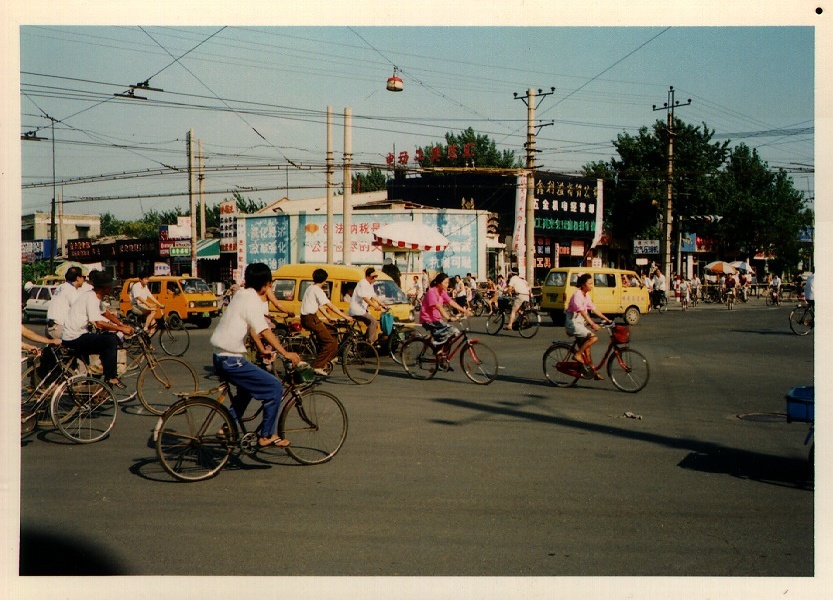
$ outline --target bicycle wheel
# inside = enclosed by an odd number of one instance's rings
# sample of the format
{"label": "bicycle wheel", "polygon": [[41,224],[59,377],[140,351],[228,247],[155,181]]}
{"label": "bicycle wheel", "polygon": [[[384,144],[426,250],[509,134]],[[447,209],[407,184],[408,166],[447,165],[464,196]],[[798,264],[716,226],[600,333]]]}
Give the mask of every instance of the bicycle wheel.
{"label": "bicycle wheel", "polygon": [[668,302],[667,297],[668,296],[664,295],[659,299],[658,310],[660,313],[664,313],[667,311],[668,307]]}
{"label": "bicycle wheel", "polygon": [[401,353],[402,364],[408,374],[415,379],[426,380],[431,378],[435,375],[438,365],[434,349],[430,341],[420,338],[414,338],[403,345]]}
{"label": "bicycle wheel", "polygon": [[494,351],[484,344],[474,341],[469,341],[461,348],[460,361],[460,366],[467,378],[476,384],[487,385],[496,379],[499,366],[497,357]]}
{"label": "bicycle wheel", "polygon": [[404,343],[416,335],[416,332],[402,327],[395,327],[387,339],[387,352],[390,356],[397,364],[401,364],[401,350]]}
{"label": "bicycle wheel", "polygon": [[165,471],[177,479],[183,481],[201,481],[215,476],[226,464],[236,441],[236,428],[227,409],[212,398],[204,396],[195,396],[177,402],[167,410],[157,423],[154,433],[157,456]]}
{"label": "bicycle wheel", "polygon": [[190,346],[190,335],[188,331],[180,321],[177,327],[169,323],[164,325],[159,324],[159,343],[165,353],[171,356],[183,356]]}
{"label": "bicycle wheel", "polygon": [[333,395],[325,391],[311,390],[298,397],[293,398],[282,411],[278,423],[278,435],[282,438],[290,441],[290,446],[285,447],[286,452],[300,464],[319,464],[329,461],[342,447],[347,435],[348,422],[346,412],[341,402]]}
{"label": "bicycle wheel", "polygon": [[796,334],[802,336],[809,334],[814,329],[814,315],[812,309],[808,306],[799,306],[792,310],[789,316],[789,322],[791,330]]}
{"label": "bicycle wheel", "polygon": [[380,365],[380,361],[378,353],[375,347],[367,341],[361,340],[352,340],[344,346],[341,356],[342,369],[345,375],[354,382],[361,385],[371,383],[376,377],[379,371]]}
{"label": "bicycle wheel", "polygon": [[77,375],[67,380],[58,387],[53,396],[50,409],[54,426],[67,438],[77,443],[90,443],[98,441],[106,437],[114,425],[117,414],[117,404],[111,388],[101,380],[84,375]]}
{"label": "bicycle wheel", "polygon": [[519,316],[518,321],[518,331],[522,338],[532,338],[538,333],[540,326],[540,316],[537,310],[528,310]]}
{"label": "bicycle wheel", "polygon": [[490,335],[497,335],[501,330],[504,324],[505,317],[502,311],[496,311],[487,319],[486,328],[486,332]]}
{"label": "bicycle wheel", "polygon": [[607,373],[614,385],[623,392],[636,393],[643,389],[648,383],[650,371],[647,359],[638,351],[628,348],[616,349],[607,361]]}
{"label": "bicycle wheel", "polygon": [[542,362],[544,375],[550,383],[559,387],[569,387],[575,385],[579,378],[560,372],[557,368],[558,364],[568,361],[571,357],[571,345],[564,343],[554,343],[545,351]]}
{"label": "bicycle wheel", "polygon": [[481,317],[485,309],[485,301],[480,298],[473,299],[470,307],[476,317]]}
{"label": "bicycle wheel", "polygon": [[161,415],[174,403],[178,400],[176,393],[190,393],[198,391],[197,377],[193,369],[182,359],[170,357],[163,357],[144,367],[139,376],[137,384],[138,397],[144,407],[152,414]]}

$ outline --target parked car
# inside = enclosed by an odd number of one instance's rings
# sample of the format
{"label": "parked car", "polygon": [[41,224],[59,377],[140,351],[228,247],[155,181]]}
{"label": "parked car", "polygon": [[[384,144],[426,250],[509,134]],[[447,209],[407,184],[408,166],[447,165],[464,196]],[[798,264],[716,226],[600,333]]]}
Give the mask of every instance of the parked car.
{"label": "parked car", "polygon": [[23,322],[26,323],[33,319],[46,319],[47,312],[53,295],[58,286],[56,285],[34,285],[29,290],[29,296],[23,308]]}

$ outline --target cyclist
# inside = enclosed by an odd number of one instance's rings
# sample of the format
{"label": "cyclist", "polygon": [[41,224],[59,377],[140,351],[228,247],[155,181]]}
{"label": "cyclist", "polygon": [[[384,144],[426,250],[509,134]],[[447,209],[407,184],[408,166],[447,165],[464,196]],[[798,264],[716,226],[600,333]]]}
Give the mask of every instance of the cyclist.
{"label": "cyclist", "polygon": [[355,319],[366,324],[368,328],[367,331],[368,341],[372,344],[376,343],[378,337],[379,327],[378,321],[375,317],[367,308],[374,307],[382,311],[387,310],[384,304],[379,301],[376,295],[373,284],[378,277],[374,267],[368,267],[365,271],[365,278],[359,281],[356,285],[351,297],[348,314]]}
{"label": "cyclist", "polygon": [[319,350],[314,365],[314,371],[325,378],[328,374],[324,367],[336,354],[338,350],[338,343],[333,337],[325,323],[320,317],[319,313],[326,317],[325,310],[352,323],[353,318],[339,310],[330,300],[324,290],[328,275],[326,270],[319,268],[313,271],[313,285],[309,286],[304,294],[300,308],[300,319],[301,325],[312,332],[318,343]]}
{"label": "cyclist", "polygon": [[509,322],[504,328],[506,330],[511,330],[513,324],[517,316],[518,311],[524,303],[528,303],[530,298],[529,291],[529,285],[524,278],[520,277],[517,272],[512,272],[507,287],[507,292],[515,294],[514,300],[512,306]]}
{"label": "cyclist", "polygon": [[[433,345],[439,346],[445,344],[451,337],[459,332],[455,327],[448,325],[446,321],[451,320],[443,305],[448,305],[465,314],[472,315],[471,311],[455,302],[448,294],[449,279],[445,273],[439,272],[431,282],[430,286],[423,299],[419,317],[421,325],[431,333]],[[442,353],[441,349],[438,354]]]}
{"label": "cyclist", "polygon": [[146,270],[142,270],[137,273],[138,280],[130,286],[129,292],[131,307],[131,312],[141,318],[145,319],[144,329],[151,335],[155,332],[156,326],[156,321],[155,314],[157,309],[163,309],[164,305],[159,302],[153,295],[148,286],[150,275]]}
{"label": "cyclist", "polygon": [[46,335],[56,339],[60,340],[64,324],[72,303],[82,292],[93,288],[86,281],[85,277],[79,267],[70,267],[66,272],[64,282],[54,291],[47,313]]}
{"label": "cyclist", "polygon": [[275,432],[282,399],[282,384],[274,375],[248,362],[244,357],[246,352],[245,339],[250,328],[258,335],[262,336],[280,354],[294,364],[300,363],[300,355],[285,350],[270,328],[264,314],[264,300],[272,278],[270,268],[262,263],[254,263],[246,266],[244,287],[234,295],[210,339],[213,350],[213,362],[215,373],[237,387],[237,392],[232,402],[232,412],[237,417],[242,417],[248,404],[253,397],[263,402],[263,417],[258,442],[259,447],[273,446],[286,447],[290,441],[280,438]]}
{"label": "cyclist", "polygon": [[780,290],[782,282],[779,276],[776,273],[772,278],[770,285],[770,291],[773,303],[775,304],[780,301]]}
{"label": "cyclist", "polygon": [[[50,345],[61,345],[61,339],[49,338],[40,335],[24,326],[22,326],[22,337],[34,342]],[[22,341],[22,351],[36,355],[40,354],[40,348]]]}
{"label": "cyclist", "polygon": [[689,304],[691,284],[690,284],[689,280],[681,276],[679,285],[680,299],[682,306],[683,310],[687,310]]}
{"label": "cyclist", "polygon": [[[601,327],[593,321],[590,315],[592,313],[608,323],[613,322],[604,315],[598,311],[588,295],[593,288],[593,280],[592,275],[586,273],[579,276],[576,284],[579,289],[572,296],[566,309],[565,330],[568,336],[574,336],[581,341],[573,359],[591,369],[593,365],[591,347],[598,341],[598,337],[590,330],[598,331]],[[593,377],[598,380],[604,379],[598,371]]]}
{"label": "cyclist", "polygon": [[806,301],[810,307],[814,307],[814,273],[810,273],[807,278],[804,284],[804,296]]}
{"label": "cyclist", "polygon": [[666,285],[666,279],[658,267],[654,272],[654,276],[652,280],[652,304],[655,308],[659,308],[662,298],[665,297],[667,288]]}

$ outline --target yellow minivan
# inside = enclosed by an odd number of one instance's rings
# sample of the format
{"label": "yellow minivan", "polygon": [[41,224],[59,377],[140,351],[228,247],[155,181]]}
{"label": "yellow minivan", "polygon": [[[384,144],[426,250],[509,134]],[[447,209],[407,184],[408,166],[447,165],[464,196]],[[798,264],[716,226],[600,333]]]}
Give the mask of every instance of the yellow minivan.
{"label": "yellow minivan", "polygon": [[[303,296],[309,286],[313,284],[312,275],[314,270],[321,268],[328,272],[328,279],[324,289],[333,304],[343,312],[347,313],[352,293],[359,280],[364,278],[365,267],[329,264],[297,263],[283,265],[273,272],[273,289],[278,300],[295,313],[297,319],[300,314],[300,307]],[[404,293],[390,277],[377,268],[378,277],[374,283],[374,289],[379,300],[386,305],[397,322],[413,322],[415,318],[412,306]],[[371,309],[378,319],[378,311]]]}
{"label": "yellow minivan", "polygon": [[[212,318],[219,315],[218,303],[217,298],[203,279],[184,276],[150,276],[148,286],[151,293],[166,307],[162,312],[166,318],[175,315],[183,321],[194,323],[200,328],[206,328],[211,324]],[[139,279],[131,278],[124,282],[119,298],[119,309],[122,315],[126,315],[131,309],[129,289]],[[157,311],[157,319],[161,312]]]}
{"label": "yellow minivan", "polygon": [[576,283],[579,275],[586,273],[593,275],[594,287],[591,293],[591,298],[597,309],[608,317],[622,316],[631,326],[639,321],[640,315],[646,313],[649,307],[649,291],[642,286],[640,278],[634,271],[606,268],[578,267],[561,267],[551,269],[542,285],[541,310],[549,313],[554,322],[559,325],[564,323],[565,308],[573,294],[577,291]]}

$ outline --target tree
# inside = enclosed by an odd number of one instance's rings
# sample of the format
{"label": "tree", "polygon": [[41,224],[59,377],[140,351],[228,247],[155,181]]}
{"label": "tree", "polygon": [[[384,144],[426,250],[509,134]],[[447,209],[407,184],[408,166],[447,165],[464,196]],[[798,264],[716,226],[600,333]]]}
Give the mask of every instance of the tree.
{"label": "tree", "polygon": [[[445,147],[441,144],[422,148],[423,160],[419,162],[422,167],[457,167],[461,168],[475,166],[481,168],[521,168],[523,165],[520,159],[516,159],[514,151],[509,150],[497,151],[496,143],[485,134],[479,135],[470,127],[456,135],[450,131],[445,134]],[[432,161],[432,156],[439,154],[437,161]],[[471,156],[465,156],[467,147]],[[433,148],[439,148],[439,152],[432,152]]]}
{"label": "tree", "polygon": [[[246,214],[252,214],[262,209],[267,205],[261,200],[255,201],[249,198],[243,198],[239,192],[235,191],[232,194],[235,201],[238,212]],[[220,225],[220,209],[219,203],[206,208],[206,228],[218,228]]]}
{"label": "tree", "polygon": [[352,193],[362,193],[382,190],[386,190],[386,185],[387,179],[381,169],[373,166],[367,173],[357,173],[352,176]]}
{"label": "tree", "polygon": [[120,220],[108,212],[102,213],[100,221],[100,230],[102,236],[124,235],[133,238],[157,237],[159,225],[176,224],[181,209],[176,209],[160,212],[153,210],[144,213],[141,219],[132,221]]}

